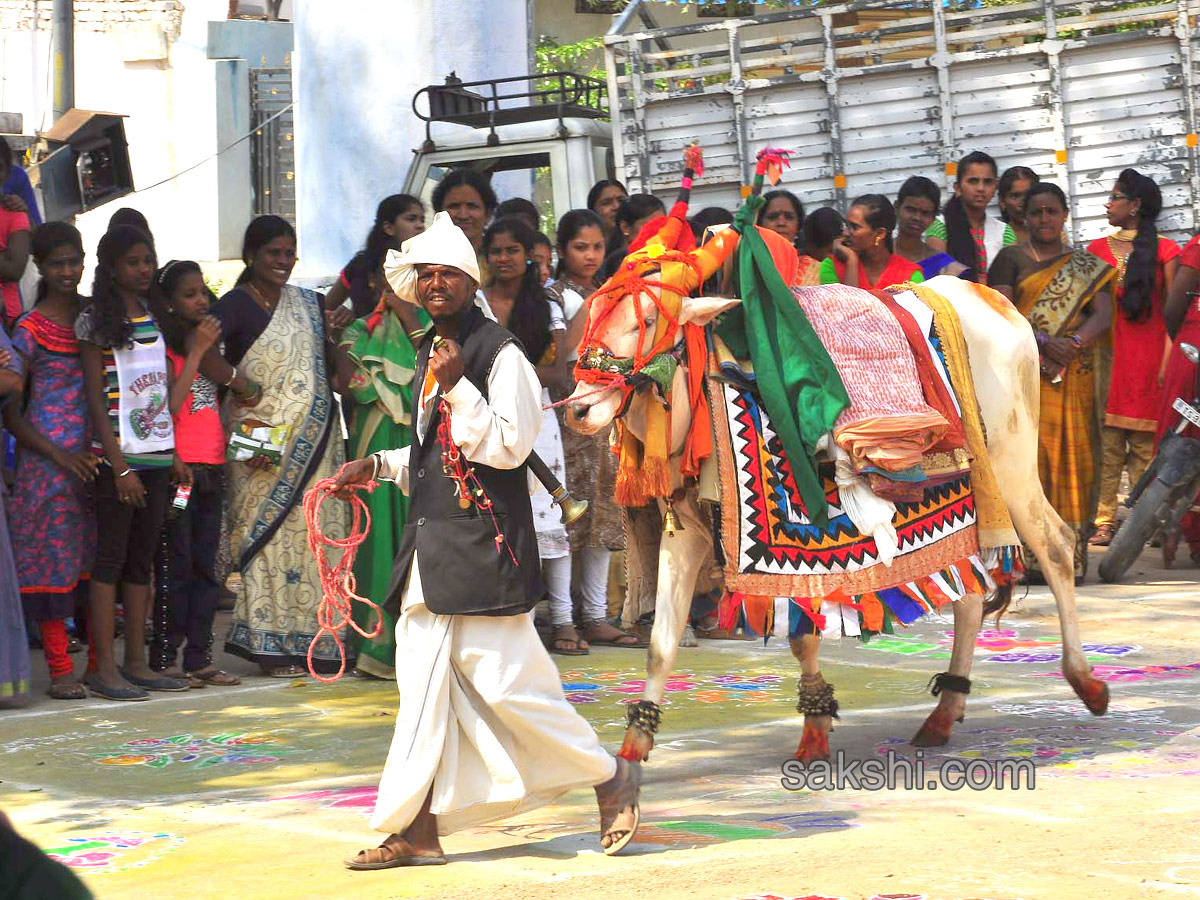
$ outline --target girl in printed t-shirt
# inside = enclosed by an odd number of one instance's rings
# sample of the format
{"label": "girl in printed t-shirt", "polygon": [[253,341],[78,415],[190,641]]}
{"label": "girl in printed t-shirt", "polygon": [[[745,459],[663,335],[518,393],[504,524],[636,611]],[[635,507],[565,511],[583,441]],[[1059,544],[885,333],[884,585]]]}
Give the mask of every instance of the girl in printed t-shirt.
{"label": "girl in printed t-shirt", "polygon": [[[156,261],[150,236],[134,226],[118,225],[106,233],[98,243],[92,302],[80,312],[75,324],[83,366],[87,404],[93,428],[93,449],[102,459],[96,482],[97,545],[89,592],[91,641],[85,685],[95,694],[111,700],[146,700],[148,691],[187,691],[188,681],[156,674],[148,667],[145,649],[145,621],[149,610],[151,570],[169,496],[174,447],[174,431],[168,401],[170,382],[163,337],[158,323],[163,318],[152,293]],[[124,607],[125,649],[123,668],[114,659],[114,622],[118,583]]]}
{"label": "girl in printed t-shirt", "polygon": [[[155,631],[150,648],[151,667],[170,677],[186,677],[191,687],[240,684],[240,679],[214,667],[211,655],[214,622],[220,589],[215,568],[225,490],[226,435],[218,411],[217,384],[199,372],[200,361],[221,336],[220,322],[208,313],[213,299],[204,281],[200,267],[196,262],[172,260],[159,271],[155,281],[165,307],[163,327],[172,382],[168,399],[175,432],[175,454],[181,469],[181,483],[190,485],[190,496],[179,495],[167,515],[165,543],[160,553],[154,612]],[[182,670],[178,665],[179,650],[186,640]]]}

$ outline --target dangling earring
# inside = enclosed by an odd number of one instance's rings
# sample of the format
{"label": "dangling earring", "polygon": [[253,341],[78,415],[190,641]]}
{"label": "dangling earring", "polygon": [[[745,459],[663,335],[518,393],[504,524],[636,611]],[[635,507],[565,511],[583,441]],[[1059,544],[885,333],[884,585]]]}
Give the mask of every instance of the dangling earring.
{"label": "dangling earring", "polygon": [[880,245],[882,239],[881,237],[877,235],[874,244],[876,247]]}

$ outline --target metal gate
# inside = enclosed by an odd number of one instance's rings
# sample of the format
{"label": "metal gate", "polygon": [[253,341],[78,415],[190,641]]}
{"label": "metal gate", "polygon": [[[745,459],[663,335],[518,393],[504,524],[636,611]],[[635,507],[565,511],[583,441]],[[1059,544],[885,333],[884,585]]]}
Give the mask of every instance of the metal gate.
{"label": "metal gate", "polygon": [[1003,167],[1025,165],[1061,185],[1070,198],[1074,240],[1098,237],[1105,227],[1104,201],[1120,169],[1132,165],[1157,180],[1165,197],[1159,231],[1179,240],[1200,230],[1200,158],[1198,154],[1197,87],[1200,82],[1200,0],[1027,0],[984,6],[962,0],[869,0],[668,28],[628,28],[642,0],[634,0],[605,38],[615,154],[631,190],[670,191],[678,184],[682,147],[697,137],[704,147],[709,170],[694,188],[694,204],[736,205],[739,186],[750,183],[756,151],[771,144],[796,151],[785,184],[808,204],[844,206],[853,196],[874,191],[892,196],[905,177],[919,173],[951,187],[957,159],[970,150],[985,150]]}
{"label": "metal gate", "polygon": [[251,159],[255,215],[274,214],[282,217],[294,225],[296,212],[294,138],[291,69],[285,68],[253,68],[250,73],[251,121],[255,131],[251,139]]}

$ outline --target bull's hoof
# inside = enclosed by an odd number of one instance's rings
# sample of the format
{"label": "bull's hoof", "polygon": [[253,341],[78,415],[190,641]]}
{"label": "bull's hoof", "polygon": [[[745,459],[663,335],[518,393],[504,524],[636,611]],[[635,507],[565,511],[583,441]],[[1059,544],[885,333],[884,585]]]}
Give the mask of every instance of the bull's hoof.
{"label": "bull's hoof", "polygon": [[831,757],[828,732],[806,721],[803,728],[802,737],[795,755],[796,759],[807,765],[815,761],[829,761]]}
{"label": "bull's hoof", "polygon": [[960,713],[956,718],[939,703],[938,707],[930,714],[910,743],[913,747],[936,747],[945,746],[949,742],[954,722],[962,722],[964,717]]}
{"label": "bull's hoof", "polygon": [[623,743],[618,756],[630,762],[640,763],[646,761],[653,746],[653,737],[637,728],[630,728],[626,731]]}
{"label": "bull's hoof", "polygon": [[1108,684],[1089,674],[1075,680],[1068,675],[1068,680],[1076,694],[1084,703],[1086,707],[1093,715],[1102,716],[1107,712],[1110,695]]}
{"label": "bull's hoof", "polygon": [[691,648],[698,647],[698,640],[693,626],[689,624],[685,628],[682,634],[679,644],[680,648]]}

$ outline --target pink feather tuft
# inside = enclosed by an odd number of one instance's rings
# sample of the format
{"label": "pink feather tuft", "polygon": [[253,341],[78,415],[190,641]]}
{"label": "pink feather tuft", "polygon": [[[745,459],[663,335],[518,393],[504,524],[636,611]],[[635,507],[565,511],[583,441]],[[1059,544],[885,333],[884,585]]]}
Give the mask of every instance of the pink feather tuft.
{"label": "pink feather tuft", "polygon": [[684,149],[684,169],[691,169],[694,173],[695,177],[703,176],[704,168],[703,152],[698,142],[694,142]]}
{"label": "pink feather tuft", "polygon": [[780,179],[783,167],[790,168],[790,156],[793,151],[781,148],[765,147],[757,154],[757,173],[765,176],[772,186],[776,185]]}

